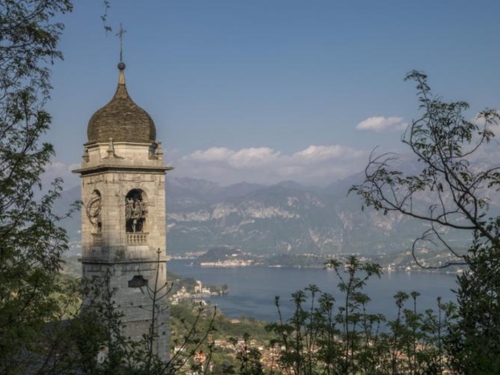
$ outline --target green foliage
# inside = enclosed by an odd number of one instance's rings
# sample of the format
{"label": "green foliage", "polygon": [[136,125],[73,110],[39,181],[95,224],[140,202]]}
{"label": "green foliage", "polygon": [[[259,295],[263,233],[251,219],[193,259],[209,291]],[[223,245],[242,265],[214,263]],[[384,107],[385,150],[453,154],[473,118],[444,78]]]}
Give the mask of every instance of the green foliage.
{"label": "green foliage", "polygon": [[[293,316],[286,322],[280,317],[278,323],[270,324],[267,328],[277,336],[270,344],[280,349],[279,364],[281,373],[310,374],[439,374],[447,367],[442,349],[442,340],[441,331],[449,324],[453,307],[438,303],[438,316],[431,310],[420,313],[417,309],[418,293],[414,292],[410,294],[399,292],[394,296],[397,312],[395,319],[391,320],[380,314],[368,313],[369,296],[362,290],[372,276],[380,277],[381,271],[377,264],[360,262],[356,257],[349,257],[344,265],[335,259],[328,262],[327,267],[333,268],[340,280],[338,287],[342,297],[338,302],[331,294],[322,292],[314,284],[291,295],[296,308]],[[405,308],[411,296],[412,308]],[[279,298],[275,303],[280,313]]]}
{"label": "green foliage", "polygon": [[[32,353],[37,362],[34,367],[41,374],[87,374],[91,375],[122,374],[152,375],[175,374],[198,366],[192,359],[201,350],[205,350],[210,357],[212,343],[207,342],[209,335],[214,332],[213,323],[215,316],[214,310],[202,307],[186,309],[175,309],[174,314],[187,315],[188,320],[173,318],[172,330],[178,334],[175,338],[177,349],[168,362],[164,361],[152,350],[157,334],[155,327],[162,323],[153,319],[148,330],[139,341],[124,336],[123,315],[114,300],[116,290],[109,287],[113,271],[111,267],[102,277],[86,280],[71,281],[66,284],[65,294],[60,296],[65,302],[65,316],[52,321],[45,328],[37,339],[37,344],[45,350]],[[158,299],[162,298],[162,288],[158,287],[151,304],[159,304]],[[84,303],[68,296],[84,295]]]}
{"label": "green foliage", "polygon": [[[465,264],[469,269],[457,278],[458,288],[456,292],[458,303],[457,311],[447,310],[456,322],[448,327],[445,344],[454,369],[462,373],[490,374],[500,372],[500,348],[498,341],[500,330],[500,278],[496,276],[500,267],[500,217],[488,215],[491,201],[496,198],[500,184],[500,170],[497,166],[489,167],[473,165],[488,152],[487,146],[494,138],[493,126],[497,126],[500,119],[499,111],[485,108],[473,121],[467,119],[464,113],[470,106],[462,101],[448,103],[433,95],[424,74],[415,71],[408,74],[406,79],[415,81],[422,116],[411,124],[403,137],[403,141],[417,158],[422,169],[419,174],[406,174],[392,167],[395,156],[387,154],[372,156],[365,172],[365,182],[350,188],[363,199],[364,204],[385,213],[395,212],[427,222],[431,227],[413,243],[413,257],[418,264],[418,249],[430,245],[440,245],[456,256],[457,260],[438,267],[446,267],[453,264]],[[470,232],[471,243],[467,253],[459,253],[443,236],[450,229]],[[415,204],[424,194],[430,205],[422,208]]]}
{"label": "green foliage", "polygon": [[[255,348],[250,346],[250,335],[246,332],[243,336],[243,342],[241,346],[238,345],[238,340],[230,337],[230,340],[236,351],[236,360],[239,364],[239,370],[238,374],[245,375],[257,375],[264,374],[263,366],[260,361],[261,359],[261,353]],[[236,372],[230,368],[226,368],[224,373],[231,374],[235,374]]]}
{"label": "green foliage", "polygon": [[170,311],[171,342],[174,349],[174,355],[171,359],[171,368],[182,369],[188,364],[198,368],[203,365],[194,362],[194,358],[195,354],[201,351],[207,354],[207,359],[209,362],[213,349],[213,342],[211,339],[216,330],[214,322],[218,314],[216,309],[200,305],[195,306],[187,303],[171,306]]}
{"label": "green foliage", "polygon": [[52,21],[55,15],[71,11],[72,5],[68,0],[26,1],[5,0],[0,3],[0,338],[0,373],[21,373],[32,364],[40,361],[39,357],[44,348],[39,339],[45,327],[45,323],[63,315],[63,308],[59,297],[65,293],[57,279],[61,264],[61,255],[67,248],[66,233],[56,225],[60,219],[50,211],[61,190],[61,181],[56,180],[48,191],[42,194],[41,177],[54,151],[50,144],[40,142],[40,138],[49,128],[51,117],[43,108],[50,91],[50,72],[47,65],[63,57],[57,47],[63,25]]}
{"label": "green foliage", "polygon": [[[496,110],[487,109],[479,113],[475,121],[470,121],[465,118],[464,112],[469,106],[463,101],[447,103],[433,96],[424,74],[414,71],[405,78],[416,82],[420,108],[424,113],[420,119],[413,121],[405,133],[402,140],[411,150],[423,169],[418,174],[408,175],[392,167],[397,158],[394,154],[372,155],[365,171],[365,181],[360,185],[353,186],[350,190],[363,198],[364,204],[385,213],[396,212],[428,222],[431,227],[424,235],[418,238],[414,246],[414,252],[420,242],[427,243],[432,240],[437,241],[459,257],[464,259],[464,254],[457,254],[446,242],[442,236],[441,228],[450,228],[471,231],[471,240],[473,233],[478,232],[481,246],[491,244],[498,246],[496,230],[498,224],[496,218],[485,220],[488,204],[487,189],[496,188],[500,185],[500,173],[498,167],[476,169],[470,164],[494,137],[492,127],[498,124],[500,116]],[[425,193],[427,199],[433,202],[428,207],[420,208],[415,203]]]}
{"label": "green foliage", "polygon": [[[193,358],[197,352],[204,352],[208,359],[204,366],[213,365],[212,372],[225,374],[238,373],[244,368],[248,374],[260,367],[260,353],[252,344],[256,343],[249,339],[254,336],[262,347],[273,335],[266,331],[266,323],[243,317],[235,320],[229,318],[217,310],[212,315],[213,307],[207,306],[201,306],[188,301],[185,301],[179,304],[170,306],[170,323],[172,335],[172,343],[175,348],[174,352],[179,353],[181,358],[191,357],[186,363],[194,363]],[[185,340],[186,335],[193,330],[196,326],[195,332],[200,339],[196,343],[201,345],[193,345],[194,342],[189,343],[183,347],[182,344]],[[216,346],[214,342],[219,341],[231,343],[231,348]],[[204,332],[210,333],[207,337]],[[242,338],[241,341],[234,338]]]}
{"label": "green foliage", "polygon": [[469,269],[457,278],[459,287],[457,291],[458,308],[456,313],[457,323],[451,327],[446,339],[447,346],[452,356],[454,368],[463,373],[486,374],[500,373],[500,343],[498,339],[500,331],[500,261],[497,248],[490,248],[471,253],[469,260]]}

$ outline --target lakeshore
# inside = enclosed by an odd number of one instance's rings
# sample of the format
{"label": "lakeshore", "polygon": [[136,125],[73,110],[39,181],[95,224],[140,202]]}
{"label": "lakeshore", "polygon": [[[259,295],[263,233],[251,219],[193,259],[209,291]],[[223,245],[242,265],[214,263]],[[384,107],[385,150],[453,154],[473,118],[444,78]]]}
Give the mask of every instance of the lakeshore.
{"label": "lakeshore", "polygon": [[[168,264],[169,270],[177,274],[199,280],[203,283],[215,285],[227,284],[230,292],[224,296],[207,295],[202,298],[216,305],[222,312],[232,318],[238,318],[243,315],[259,320],[274,321],[278,318],[275,303],[275,297],[280,296],[281,309],[285,318],[291,316],[293,308],[290,298],[291,293],[313,284],[317,285],[322,291],[331,293],[337,298],[341,296],[337,289],[338,279],[334,272],[316,268],[245,266],[247,267],[203,267],[192,265],[190,260],[171,260]],[[399,290],[409,293],[415,291],[420,293],[417,306],[419,310],[423,312],[427,309],[437,309],[437,298],[441,297],[443,302],[453,301],[455,297],[452,291],[455,286],[456,275],[436,272],[414,272],[394,271],[384,273],[380,279],[374,277],[369,280],[365,290],[371,299],[368,309],[372,312],[382,313],[387,316],[392,316],[395,311],[395,306],[393,296]]]}

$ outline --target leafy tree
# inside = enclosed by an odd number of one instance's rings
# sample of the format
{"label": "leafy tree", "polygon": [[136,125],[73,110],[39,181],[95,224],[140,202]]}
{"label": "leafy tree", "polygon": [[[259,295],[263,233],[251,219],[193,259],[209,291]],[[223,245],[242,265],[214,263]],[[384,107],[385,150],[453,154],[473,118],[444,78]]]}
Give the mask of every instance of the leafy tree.
{"label": "leafy tree", "polygon": [[467,270],[456,278],[459,286],[456,292],[458,305],[457,310],[458,318],[456,324],[451,326],[447,338],[447,346],[452,356],[454,368],[465,374],[491,374],[500,373],[500,343],[498,339],[500,335],[500,261],[498,247],[491,246],[478,249],[473,247],[467,259],[470,264]]}
{"label": "leafy tree", "polygon": [[[416,81],[418,98],[423,115],[411,123],[404,135],[402,141],[416,157],[421,168],[418,174],[406,174],[393,166],[398,157],[392,154],[372,155],[365,171],[365,182],[350,189],[361,197],[365,204],[385,213],[395,212],[426,222],[430,228],[413,243],[413,255],[418,264],[418,249],[433,244],[442,246],[457,256],[457,263],[467,264],[468,268],[458,279],[457,297],[458,301],[457,323],[450,328],[447,342],[456,370],[466,373],[498,373],[500,369],[500,347],[498,343],[500,332],[500,256],[500,217],[491,213],[490,206],[500,185],[500,171],[498,166],[489,167],[476,163],[488,153],[488,144],[496,137],[492,127],[498,124],[500,117],[496,110],[488,109],[482,111],[473,122],[464,116],[469,105],[462,101],[447,103],[432,94],[425,74],[413,70],[405,79]],[[470,232],[471,244],[467,253],[460,253],[447,240],[444,234],[449,229]],[[424,195],[431,203],[425,207],[418,202]],[[447,267],[450,263],[437,267]]]}
{"label": "leafy tree", "polygon": [[53,147],[49,144],[40,142],[40,138],[49,128],[51,117],[44,109],[51,88],[49,65],[63,57],[57,46],[64,25],[53,21],[55,14],[63,14],[72,10],[72,4],[67,0],[21,1],[4,0],[0,4],[0,373],[23,373],[28,365],[39,360],[36,356],[28,355],[27,351],[34,353],[41,349],[37,344],[37,340],[47,321],[60,313],[61,306],[56,296],[60,289],[58,282],[58,272],[61,266],[61,254],[67,247],[66,233],[57,226],[59,218],[52,213],[51,207],[61,191],[61,181],[55,181],[49,191],[42,194],[41,177],[53,154]]}
{"label": "leafy tree", "polygon": [[257,348],[250,347],[249,343],[250,335],[246,333],[243,338],[244,345],[238,352],[236,358],[240,365],[240,369],[239,374],[244,375],[257,375],[264,374],[263,367],[260,361],[261,359],[261,354]]}
{"label": "leafy tree", "polygon": [[[420,313],[417,308],[418,293],[414,292],[410,293],[398,292],[394,297],[397,310],[395,318],[391,320],[382,315],[368,312],[370,297],[362,290],[371,277],[381,275],[380,265],[370,263],[364,263],[355,257],[349,257],[344,264],[335,259],[326,264],[333,269],[340,280],[338,286],[340,297],[336,300],[332,294],[322,292],[314,284],[292,294],[295,310],[293,316],[285,322],[280,315],[279,322],[268,325],[268,329],[277,336],[270,343],[280,349],[278,362],[281,373],[294,374],[403,374],[440,374],[448,367],[441,349],[443,338],[439,332],[448,324],[452,311],[450,306],[438,303],[438,315],[431,310]],[[411,295],[412,308],[406,308]],[[278,311],[281,311],[277,300]]]}

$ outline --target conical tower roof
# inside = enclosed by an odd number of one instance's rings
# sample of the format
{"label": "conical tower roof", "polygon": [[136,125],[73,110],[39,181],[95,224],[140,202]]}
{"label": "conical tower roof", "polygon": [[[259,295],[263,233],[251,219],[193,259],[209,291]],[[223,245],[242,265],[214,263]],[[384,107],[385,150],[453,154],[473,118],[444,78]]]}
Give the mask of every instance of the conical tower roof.
{"label": "conical tower roof", "polygon": [[110,138],[115,142],[133,142],[148,143],[156,140],[156,130],[154,122],[147,112],[133,102],[126,89],[124,72],[125,68],[125,64],[121,62],[118,64],[119,74],[119,80],[117,90],[110,102],[96,112],[91,118],[88,124],[87,133],[89,143],[100,143],[109,142]]}

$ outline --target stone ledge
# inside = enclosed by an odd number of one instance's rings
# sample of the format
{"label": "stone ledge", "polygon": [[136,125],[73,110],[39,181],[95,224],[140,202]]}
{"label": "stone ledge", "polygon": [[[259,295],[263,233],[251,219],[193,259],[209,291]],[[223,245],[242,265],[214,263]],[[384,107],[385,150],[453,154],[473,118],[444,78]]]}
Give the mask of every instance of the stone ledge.
{"label": "stone ledge", "polygon": [[72,170],[72,173],[79,173],[83,175],[94,173],[98,173],[110,171],[126,171],[124,172],[135,171],[133,172],[143,171],[148,173],[153,172],[160,172],[164,173],[175,168],[171,166],[149,166],[145,165],[141,166],[123,165],[115,164],[107,164],[105,165],[101,165],[90,167]]}
{"label": "stone ledge", "polygon": [[166,257],[161,257],[159,260],[158,258],[152,259],[129,259],[117,261],[104,260],[100,259],[92,258],[80,258],[77,260],[83,264],[102,264],[106,265],[123,264],[149,263],[166,263],[168,258]]}

